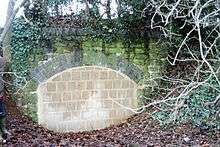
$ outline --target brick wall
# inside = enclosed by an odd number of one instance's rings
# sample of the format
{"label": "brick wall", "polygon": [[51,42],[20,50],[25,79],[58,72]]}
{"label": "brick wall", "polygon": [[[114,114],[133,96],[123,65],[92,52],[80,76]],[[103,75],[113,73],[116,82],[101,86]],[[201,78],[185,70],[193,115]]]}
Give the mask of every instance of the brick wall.
{"label": "brick wall", "polygon": [[104,128],[109,126],[112,124],[116,124],[121,122],[128,117],[134,113],[130,110],[124,107],[133,108],[137,108],[137,85],[135,82],[125,75],[109,68],[100,67],[96,66],[82,66],[68,69],[61,72],[55,75],[50,78],[45,82],[41,83],[38,88],[38,111],[39,123],[48,128],[57,131],[62,132],[75,131],[73,132],[81,131],[85,131]]}

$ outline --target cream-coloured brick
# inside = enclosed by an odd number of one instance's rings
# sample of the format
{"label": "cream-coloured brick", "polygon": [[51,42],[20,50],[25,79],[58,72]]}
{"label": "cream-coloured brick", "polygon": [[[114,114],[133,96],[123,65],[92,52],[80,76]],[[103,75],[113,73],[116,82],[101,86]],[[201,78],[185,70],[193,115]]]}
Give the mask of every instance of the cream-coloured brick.
{"label": "cream-coloured brick", "polygon": [[79,71],[72,71],[72,80],[76,81],[74,80],[80,80],[81,75]]}
{"label": "cream-coloured brick", "polygon": [[60,75],[56,76],[56,77],[51,80],[53,81],[61,81],[62,80],[61,75]]}
{"label": "cream-coloured brick", "polygon": [[120,117],[124,116],[124,113],[122,109],[117,109],[116,112],[116,116],[122,118]]}
{"label": "cream-coloured brick", "polygon": [[91,72],[91,80],[95,80],[100,78],[99,75],[99,71],[94,70],[92,71]]}
{"label": "cream-coloured brick", "polygon": [[46,112],[55,112],[59,111],[59,107],[57,103],[48,103],[47,106],[44,107],[47,108]]}
{"label": "cream-coloured brick", "polygon": [[110,90],[109,93],[109,98],[117,98],[117,91],[115,90]]}
{"label": "cream-coloured brick", "polygon": [[108,109],[112,109],[113,105],[113,104],[112,100],[104,100],[103,103],[104,108]]}
{"label": "cream-coloured brick", "polygon": [[94,130],[94,121],[87,120],[83,122],[85,122],[85,130],[88,131]]}
{"label": "cream-coloured brick", "polygon": [[93,122],[93,126],[98,129],[101,129],[105,127],[105,125],[106,125],[104,120],[102,121],[98,120]]}
{"label": "cream-coloured brick", "polygon": [[77,110],[84,110],[85,108],[84,109],[85,105],[86,102],[81,100],[82,101],[78,101],[77,104]]}
{"label": "cream-coloured brick", "polygon": [[63,112],[63,121],[70,121],[71,119],[71,112]]}
{"label": "cream-coloured brick", "polygon": [[122,80],[122,84],[121,82],[122,86],[123,87],[121,88],[126,89],[130,87],[129,83],[130,84],[128,80]]}
{"label": "cream-coloured brick", "polygon": [[48,81],[47,86],[47,90],[48,92],[52,92],[56,91],[56,84],[53,82],[49,83]]}
{"label": "cream-coloured brick", "polygon": [[[125,76],[121,75],[113,70],[100,67],[85,67],[81,68],[76,68],[69,70],[71,76],[67,76],[68,78],[71,77],[72,80],[62,79],[65,74],[60,74],[47,83],[56,83],[55,87],[56,91],[53,91],[54,90],[53,86],[45,84],[40,86],[38,91],[42,93],[38,94],[44,97],[48,92],[48,100],[43,99],[43,103],[39,104],[41,109],[39,115],[41,125],[42,124],[47,124],[47,128],[54,127],[51,123],[55,120],[60,123],[59,130],[62,131],[80,131],[98,129],[94,126],[98,126],[100,128],[109,126],[113,122],[117,124],[128,117],[133,114],[132,112],[124,109],[123,105],[130,108],[137,108],[136,91],[136,83],[132,81]],[[48,117],[50,113],[54,115],[54,119]],[[75,75],[72,79],[72,73],[80,73]],[[50,88],[52,91],[46,91]],[[87,118],[84,118],[82,122],[82,116]],[[82,125],[81,123],[85,123],[87,125]],[[64,92],[67,96],[63,96]],[[71,98],[67,95],[71,94]],[[90,75],[86,76],[88,72]],[[98,121],[96,124],[92,123]],[[67,101],[62,101],[65,99]],[[94,72],[95,74],[91,74]],[[67,80],[66,82],[63,80]],[[113,102],[116,101],[117,103]]]}
{"label": "cream-coloured brick", "polygon": [[131,81],[129,83],[129,88],[135,88],[136,86],[136,84]]}
{"label": "cream-coloured brick", "polygon": [[130,99],[126,98],[121,100],[122,104],[122,105],[130,107],[129,106],[129,100]]}
{"label": "cream-coloured brick", "polygon": [[61,102],[62,100],[62,98],[61,93],[51,93],[51,97],[53,102]]}
{"label": "cream-coloured brick", "polygon": [[134,89],[130,89],[128,90],[127,91],[127,98],[131,98],[135,97],[135,90]]}
{"label": "cream-coloured brick", "polygon": [[100,71],[100,79],[108,79],[108,71]]}
{"label": "cream-coloured brick", "polygon": [[69,92],[64,92],[63,95],[63,101],[70,101],[71,99],[71,93]]}
{"label": "cream-coloured brick", "polygon": [[65,81],[70,81],[71,79],[71,73],[69,72],[66,72],[62,73],[62,80]]}
{"label": "cream-coloured brick", "polygon": [[[128,115],[128,110],[124,109],[122,111],[123,114],[122,119],[125,119]],[[133,113],[131,112],[130,112],[131,114]]]}
{"label": "cream-coloured brick", "polygon": [[105,121],[105,125],[108,126],[109,126],[113,124],[113,120],[111,119],[106,119]]}
{"label": "cream-coloured brick", "polygon": [[102,90],[101,93],[101,99],[107,99],[108,97],[108,95],[109,91],[107,90]]}
{"label": "cream-coloured brick", "polygon": [[94,89],[94,82],[92,81],[87,81],[86,84],[86,88],[87,90],[91,90]]}
{"label": "cream-coloured brick", "polygon": [[57,87],[58,91],[59,89],[59,92],[62,92],[67,91],[67,82],[58,82],[56,83]]}
{"label": "cream-coloured brick", "polygon": [[75,90],[76,91],[72,91],[72,100],[74,101],[81,100],[83,98],[81,97],[82,95],[81,91]]}
{"label": "cream-coloured brick", "polygon": [[138,106],[138,102],[136,98],[130,98],[129,101],[129,106],[132,108],[137,108]]}
{"label": "cream-coloured brick", "polygon": [[121,80],[114,80],[113,83],[113,88],[116,89],[121,89],[122,85],[121,87]]}
{"label": "cream-coloured brick", "polygon": [[119,100],[118,100],[114,101],[113,101],[112,107],[114,107],[112,108],[116,110],[122,106],[120,106],[121,104]]}
{"label": "cream-coloured brick", "polygon": [[52,102],[52,94],[54,93],[46,93],[43,98],[43,102]]}
{"label": "cream-coloured brick", "polygon": [[117,124],[121,123],[121,119],[120,118],[116,118],[112,120],[113,122],[113,124],[117,125]]}
{"label": "cream-coloured brick", "polygon": [[74,121],[72,122],[71,122],[70,126],[71,128],[67,131],[70,132],[79,132],[80,130],[79,126],[80,127],[78,124],[79,124],[79,121]]}
{"label": "cream-coloured brick", "polygon": [[[135,113],[129,110],[125,110],[125,119],[131,116],[132,115],[136,114]],[[137,107],[136,106],[136,108],[137,108]]]}
{"label": "cream-coloured brick", "polygon": [[108,76],[109,74],[109,79],[113,79],[111,80],[117,79],[117,73],[113,71],[109,71]]}
{"label": "cream-coloured brick", "polygon": [[90,91],[90,93],[91,97],[96,98],[98,98],[100,94],[99,95],[100,91],[98,90],[94,90]]}
{"label": "cream-coloured brick", "polygon": [[80,131],[85,131],[83,130],[87,131],[86,125],[86,121],[82,121],[78,122],[80,123],[78,131],[79,130]]}
{"label": "cream-coloured brick", "polygon": [[122,99],[126,99],[127,98],[127,94],[128,90],[118,90],[117,93],[117,98]]}
{"label": "cream-coloured brick", "polygon": [[76,88],[76,82],[69,82],[67,83],[68,87],[68,91],[74,91]]}
{"label": "cream-coloured brick", "polygon": [[78,81],[80,82],[76,82],[76,90],[85,90],[86,83],[85,85],[86,82],[84,81],[85,82],[81,81]]}
{"label": "cream-coloured brick", "polygon": [[91,79],[90,76],[90,72],[88,71],[81,71],[81,80],[90,80]]}
{"label": "cream-coloured brick", "polygon": [[77,102],[68,102],[66,105],[66,111],[71,112],[75,112],[77,109]]}
{"label": "cream-coloured brick", "polygon": [[107,89],[112,89],[113,87],[113,85],[112,81],[110,81],[106,80],[105,82],[104,80],[104,88]]}
{"label": "cream-coloured brick", "polygon": [[124,78],[121,74],[117,73],[117,76],[116,76],[118,80],[123,80]]}
{"label": "cream-coloured brick", "polygon": [[67,121],[69,122],[66,124],[66,128],[67,132],[66,130],[67,133],[70,129],[71,131],[72,126],[73,127],[71,122]]}
{"label": "cream-coloured brick", "polygon": [[[81,111],[77,110],[75,110],[71,112],[71,116],[72,120],[76,120],[79,121],[80,119],[80,117]],[[75,104],[75,106],[76,106],[76,105]]]}
{"label": "cream-coloured brick", "polygon": [[123,100],[121,99],[115,99],[117,100],[113,101],[113,108],[114,108],[118,109],[123,107]]}
{"label": "cream-coloured brick", "polygon": [[89,99],[90,93],[89,91],[82,91],[82,98],[80,98],[84,100]]}
{"label": "cream-coloured brick", "polygon": [[105,81],[103,80],[98,80],[100,81],[93,82],[94,89],[105,89]]}
{"label": "cream-coloured brick", "polygon": [[110,118],[113,118],[111,119],[116,118],[116,109],[111,109],[109,115],[110,113]]}
{"label": "cream-coloured brick", "polygon": [[81,113],[80,114],[80,120],[83,120],[86,121],[84,120],[88,121],[89,120],[86,114],[87,111],[85,110],[79,109]]}
{"label": "cream-coloured brick", "polygon": [[63,102],[61,103],[57,103],[59,107],[59,111],[63,112],[67,111],[67,104],[70,102]]}

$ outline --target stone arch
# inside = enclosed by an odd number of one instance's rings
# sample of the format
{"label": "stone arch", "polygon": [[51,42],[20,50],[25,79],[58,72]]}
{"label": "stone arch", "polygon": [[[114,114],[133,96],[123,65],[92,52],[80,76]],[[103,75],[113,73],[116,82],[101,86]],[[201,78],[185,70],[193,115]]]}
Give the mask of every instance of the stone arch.
{"label": "stone arch", "polygon": [[82,58],[76,53],[67,54],[63,54],[53,58],[51,58],[45,62],[42,63],[36,68],[31,72],[32,78],[39,83],[41,83],[45,81],[51,77],[67,69],[75,67],[86,66],[99,66],[109,68],[117,71],[126,75],[131,79],[138,83],[143,79],[144,74],[142,70],[135,65],[123,59],[122,57],[114,55],[110,56],[107,56],[101,53],[91,51],[86,53],[85,53]]}
{"label": "stone arch", "polygon": [[137,91],[138,83],[143,77],[143,72],[136,66],[124,60],[120,57],[114,56],[107,57],[102,54],[92,52],[88,54],[85,54],[83,59],[78,59],[78,57],[73,54],[69,54],[63,55],[53,58],[48,61],[43,63],[36,68],[32,73],[33,78],[38,82],[38,88],[37,92],[38,96],[38,115],[39,123],[52,130],[63,132],[75,131],[73,132],[81,131],[85,131],[103,128],[120,122],[134,113],[122,107],[124,106],[132,108],[137,108]]}

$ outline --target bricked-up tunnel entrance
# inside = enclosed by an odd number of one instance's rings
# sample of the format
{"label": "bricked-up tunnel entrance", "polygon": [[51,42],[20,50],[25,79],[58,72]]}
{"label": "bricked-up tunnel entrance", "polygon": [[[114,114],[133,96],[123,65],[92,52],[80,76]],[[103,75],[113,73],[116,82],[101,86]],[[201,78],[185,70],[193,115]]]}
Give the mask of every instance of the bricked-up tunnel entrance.
{"label": "bricked-up tunnel entrance", "polygon": [[[94,61],[92,66],[85,63],[89,60],[78,60],[78,63],[71,62],[75,57],[73,53],[68,55],[64,55],[53,59],[41,65],[33,71],[32,75],[39,83],[37,92],[38,96],[38,119],[40,124],[54,131],[65,132],[73,131],[74,132],[91,130],[104,128],[114,124],[118,124],[134,113],[125,107],[137,109],[137,83],[143,75],[141,71],[135,66],[119,58],[115,58],[114,65],[110,61],[106,62],[110,57],[106,57],[101,64],[95,66]],[[104,57],[101,53],[95,58],[101,60],[100,55]],[[134,75],[133,79],[131,79],[130,75]],[[71,68],[70,63],[74,63]],[[62,64],[64,64],[66,68],[63,68]],[[65,58],[66,62],[62,62]],[[69,63],[69,67],[65,65]],[[127,74],[124,73],[131,73]]]}

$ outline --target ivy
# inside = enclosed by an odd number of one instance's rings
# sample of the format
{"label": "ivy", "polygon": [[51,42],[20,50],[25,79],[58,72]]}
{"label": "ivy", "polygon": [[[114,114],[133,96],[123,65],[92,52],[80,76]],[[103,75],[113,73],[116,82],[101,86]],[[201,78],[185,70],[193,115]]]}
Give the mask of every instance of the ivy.
{"label": "ivy", "polygon": [[[33,61],[34,56],[32,55],[39,52],[43,53],[42,50],[43,41],[45,37],[44,33],[42,33],[42,28],[36,23],[30,24],[26,22],[23,18],[19,18],[14,21],[13,26],[12,34],[11,47],[12,45],[11,51],[12,59],[12,63],[11,67],[13,72],[17,73],[18,76],[28,78],[29,76],[29,70],[31,67],[30,61]],[[24,81],[20,79],[16,78],[15,80],[15,84],[20,85],[25,84],[23,83]]]}
{"label": "ivy", "polygon": [[[198,88],[189,95],[182,98],[183,99],[185,99],[184,105],[179,111],[176,117],[176,118],[175,122],[171,119],[175,116],[173,116],[173,111],[161,111],[157,112],[153,115],[155,119],[160,121],[159,122],[163,125],[170,124],[170,123],[181,123],[190,122],[199,127],[207,129],[208,128],[215,128],[220,129],[220,123],[219,108],[218,103],[211,105],[207,105],[213,102],[216,98],[218,94],[218,90],[220,90],[219,86],[214,79],[215,78],[212,78],[207,85],[202,85],[202,86]],[[215,90],[211,89],[208,85],[208,84],[215,83],[217,89]],[[159,106],[165,110],[168,108],[167,104],[162,104]],[[172,109],[172,107],[169,107],[170,108]]]}
{"label": "ivy", "polygon": [[64,4],[65,5],[73,1],[74,0],[46,0],[46,2],[47,2],[49,6],[59,5]]}

